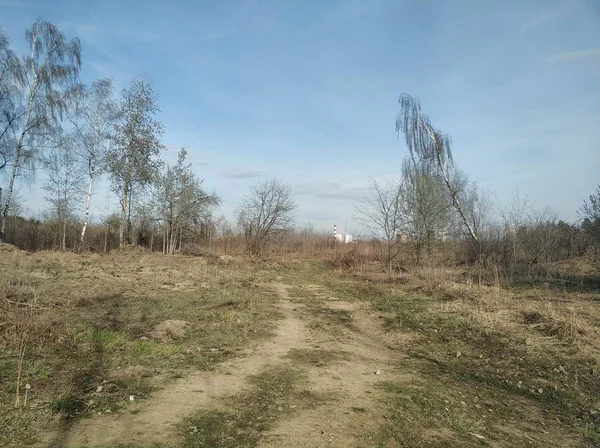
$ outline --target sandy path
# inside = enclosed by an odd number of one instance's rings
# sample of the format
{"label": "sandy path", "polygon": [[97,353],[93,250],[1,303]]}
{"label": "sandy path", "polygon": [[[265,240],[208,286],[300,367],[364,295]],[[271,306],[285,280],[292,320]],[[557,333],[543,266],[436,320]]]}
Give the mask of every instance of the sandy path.
{"label": "sandy path", "polygon": [[[317,304],[289,297],[287,290],[290,286],[280,283],[270,283],[262,286],[277,293],[279,300],[276,305],[283,315],[272,338],[247,349],[243,356],[222,364],[213,372],[195,372],[168,385],[145,400],[130,406],[122,413],[81,420],[45,443],[47,448],[112,447],[119,443],[128,444],[178,446],[180,442],[174,426],[191,413],[201,409],[222,409],[222,398],[233,395],[243,390],[248,376],[262,371],[270,365],[294,363],[286,355],[293,349],[321,350],[342,355],[323,365],[297,364],[307,374],[309,390],[331,398],[321,405],[284,416],[272,429],[264,434],[260,446],[264,448],[287,447],[347,447],[376,441],[386,410],[375,383],[402,376],[394,368],[403,357],[402,340],[390,340],[383,330],[380,317],[363,303],[341,301],[312,287],[309,293],[327,298]],[[346,321],[339,321],[340,312]]]}
{"label": "sandy path", "polygon": [[182,421],[183,418],[198,409],[210,409],[216,407],[218,399],[235,393],[241,390],[248,375],[258,373],[267,365],[277,363],[290,349],[304,346],[307,333],[304,323],[293,310],[301,305],[294,304],[285,298],[285,289],[280,285],[276,285],[276,290],[282,298],[276,305],[285,317],[278,321],[278,326],[273,338],[247,349],[244,356],[222,364],[214,371],[192,373],[169,384],[146,399],[130,406],[122,413],[95,417],[78,421],[74,426],[54,436],[53,440],[46,442],[48,448],[68,447],[77,448],[84,447],[113,446],[119,443],[138,443],[145,446],[155,443],[169,445],[178,444],[173,425]]}
{"label": "sandy path", "polygon": [[322,304],[300,310],[306,320],[311,319],[310,314],[320,316],[324,311],[343,312],[352,319],[349,325],[338,326],[334,334],[317,326],[310,326],[308,339],[314,347],[335,353],[343,353],[349,356],[329,363],[326,367],[309,366],[308,371],[312,391],[332,395],[331,400],[319,407],[300,412],[280,421],[275,428],[263,436],[261,448],[291,447],[329,447],[376,446],[380,436],[379,432],[387,409],[382,399],[382,392],[375,386],[378,382],[388,380],[411,379],[410,375],[401,375],[395,367],[404,356],[402,339],[389,340],[382,328],[381,319],[361,302],[350,303],[338,300],[329,294],[319,293],[313,289],[318,295],[327,298]]}

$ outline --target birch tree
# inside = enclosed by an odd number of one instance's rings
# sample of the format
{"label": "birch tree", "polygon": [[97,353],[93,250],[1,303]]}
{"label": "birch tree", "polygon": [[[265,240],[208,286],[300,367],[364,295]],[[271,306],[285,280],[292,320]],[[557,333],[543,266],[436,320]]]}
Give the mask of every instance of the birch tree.
{"label": "birch tree", "polygon": [[179,151],[177,164],[173,167],[167,166],[164,173],[160,177],[156,187],[156,197],[159,201],[158,206],[164,229],[163,238],[163,254],[173,254],[182,244],[184,232],[209,221],[211,208],[219,203],[218,197],[214,194],[207,194],[202,187],[202,182],[193,172],[190,164],[186,162],[187,151],[183,148]]}
{"label": "birch tree", "polygon": [[104,156],[111,142],[112,133],[118,117],[118,105],[113,96],[113,88],[111,79],[101,79],[94,82],[90,88],[80,85],[71,94],[72,106],[68,117],[73,129],[68,138],[68,142],[78,160],[83,166],[87,174],[87,189],[84,208],[83,223],[79,241],[79,248],[83,248],[86,232],[89,222],[91,200],[95,183],[104,170]]}
{"label": "birch tree", "polygon": [[67,41],[64,35],[53,23],[38,20],[26,31],[29,53],[18,60],[12,70],[16,73],[12,75],[18,89],[16,113],[9,130],[14,146],[10,161],[10,171],[7,190],[0,213],[0,243],[4,240],[6,220],[13,194],[15,179],[27,162],[35,161],[60,128],[60,120],[66,108],[65,91],[77,81],[81,64],[81,46],[78,39]]}
{"label": "birch tree", "polygon": [[84,184],[81,174],[80,167],[73,150],[68,148],[59,148],[53,152],[49,158],[48,168],[49,168],[47,180],[42,188],[46,193],[45,199],[50,205],[51,215],[56,219],[59,224],[59,244],[60,250],[67,250],[66,239],[67,227],[75,218],[75,211],[79,203]]}
{"label": "birch tree", "polygon": [[415,248],[417,265],[421,260],[421,254],[424,246],[431,253],[432,242],[448,230],[451,219],[451,211],[448,203],[443,180],[436,173],[431,173],[427,167],[422,165],[413,163],[412,159],[406,159],[403,165],[402,192],[401,206],[405,217],[405,231],[410,234]]}
{"label": "birch tree", "polygon": [[457,185],[453,178],[456,172],[456,167],[452,156],[450,136],[433,127],[428,116],[422,112],[419,100],[404,92],[399,99],[401,112],[396,115],[396,130],[404,134],[406,143],[409,149],[411,158],[414,164],[423,166],[433,175],[438,176],[442,179],[450,199],[451,204],[458,214],[472,241],[478,246],[478,237],[465,211],[460,197],[462,193],[457,189]]}
{"label": "birch tree", "polygon": [[[19,68],[19,60],[15,53],[11,49],[8,37],[0,27],[0,173],[7,167],[14,150],[14,144],[11,131],[17,114],[17,97],[18,93],[17,84],[21,81],[20,77],[22,74]],[[0,187],[0,204],[2,204],[2,190]]]}
{"label": "birch tree", "polygon": [[122,92],[119,111],[120,116],[114,128],[114,140],[105,157],[113,191],[119,196],[121,208],[121,217],[119,233],[119,244],[121,248],[130,242],[130,233],[131,227],[128,215],[131,205],[132,196],[136,189],[143,188],[156,179],[162,162],[159,157],[160,151],[164,148],[161,142],[164,129],[162,123],[154,117],[160,110],[158,104],[158,96],[154,90],[152,82],[145,79],[136,79]]}

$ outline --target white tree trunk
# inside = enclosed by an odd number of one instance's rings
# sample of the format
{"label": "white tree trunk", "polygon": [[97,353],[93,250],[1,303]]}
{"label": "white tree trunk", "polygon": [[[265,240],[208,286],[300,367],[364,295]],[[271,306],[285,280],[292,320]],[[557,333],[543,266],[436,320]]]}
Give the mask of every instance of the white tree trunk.
{"label": "white tree trunk", "polygon": [[66,250],[66,235],[67,221],[65,218],[63,221],[62,235],[61,246],[61,250]]}
{"label": "white tree trunk", "polygon": [[34,77],[33,84],[30,90],[26,117],[22,125],[20,134],[17,142],[10,176],[8,189],[4,206],[2,212],[0,231],[0,242],[4,242],[5,238],[5,232],[6,220],[11,203],[15,179],[20,161],[23,143],[26,131],[30,125],[31,117],[35,95],[39,86],[39,80],[36,72],[34,70]]}
{"label": "white tree trunk", "polygon": [[5,201],[2,212],[2,220],[0,228],[0,243],[5,241],[5,237],[6,221],[8,213],[11,203],[14,186],[18,165],[20,161],[20,157],[22,148],[21,144],[23,136],[21,134],[20,140],[16,147],[16,151],[13,160],[13,164],[10,175],[8,188]]}
{"label": "white tree trunk", "polygon": [[127,183],[124,189],[122,207],[120,220],[119,239],[119,246],[122,248],[125,244],[125,227],[127,216],[129,193],[129,187]]}
{"label": "white tree trunk", "polygon": [[176,227],[173,227],[171,231],[168,251],[169,255],[172,255],[174,253],[177,235],[177,231]]}
{"label": "white tree trunk", "polygon": [[103,252],[105,253],[107,252],[108,238],[108,223],[106,223],[105,226],[105,233],[104,244],[104,248]]}
{"label": "white tree trunk", "polygon": [[[449,174],[445,168],[443,161],[441,160],[439,150],[436,154],[438,168],[440,169],[444,181],[450,193],[453,203],[454,208],[457,210],[464,224],[468,231],[469,235],[475,244],[479,243],[477,235],[475,231],[469,222],[464,212],[458,197],[458,192],[453,187],[450,180]],[[426,126],[427,131],[430,137],[437,146],[438,142],[433,131]]]}
{"label": "white tree trunk", "polygon": [[89,183],[86,200],[84,220],[80,240],[80,250],[83,249],[86,230],[89,223],[90,209],[90,205],[95,174],[95,162],[91,161],[90,170]]}

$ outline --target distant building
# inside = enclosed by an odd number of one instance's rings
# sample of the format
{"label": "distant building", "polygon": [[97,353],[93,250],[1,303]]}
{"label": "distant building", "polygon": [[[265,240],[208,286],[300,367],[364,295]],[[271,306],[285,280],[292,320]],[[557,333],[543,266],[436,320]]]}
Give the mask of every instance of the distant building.
{"label": "distant building", "polygon": [[333,230],[333,234],[334,240],[339,242],[342,243],[352,243],[354,239],[352,234],[341,234],[337,232],[337,225],[334,224]]}

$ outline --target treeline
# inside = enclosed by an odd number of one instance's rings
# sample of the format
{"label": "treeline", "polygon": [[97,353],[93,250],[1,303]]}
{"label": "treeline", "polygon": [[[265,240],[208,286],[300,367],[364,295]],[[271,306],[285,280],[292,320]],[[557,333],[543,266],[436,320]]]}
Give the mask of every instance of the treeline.
{"label": "treeline", "polygon": [[[331,235],[307,230],[294,230],[295,197],[291,187],[275,178],[253,186],[239,205],[233,222],[214,215],[221,201],[216,193],[207,191],[187,160],[187,151],[182,148],[174,165],[162,161],[164,125],[158,120],[159,98],[151,80],[137,77],[117,95],[110,79],[100,79],[87,86],[79,81],[83,53],[78,39],[68,40],[54,24],[38,20],[25,32],[29,50],[24,57],[12,52],[8,36],[0,32],[0,240],[30,251],[46,249],[107,251],[133,245],[172,255],[176,251],[266,255],[293,252],[316,254],[323,250],[348,262],[378,260],[391,276],[403,264],[421,265],[433,261],[444,264],[463,264],[498,268],[512,276],[537,269],[542,264],[589,254],[597,256],[600,245],[600,185],[579,210],[582,220],[575,225],[560,221],[547,210],[536,211],[516,194],[511,204],[500,204],[481,191],[455,164],[449,136],[433,126],[417,99],[405,93],[399,99],[400,113],[396,116],[397,132],[403,135],[409,151],[396,180],[383,184],[372,181],[362,203],[356,207],[357,217],[364,230],[361,244],[344,247],[334,244]],[[47,173],[43,188],[47,209],[36,218],[23,218],[15,192],[15,183],[32,181],[36,169]],[[118,212],[91,223],[92,210],[98,210],[93,190],[103,175],[119,201]]]}
{"label": "treeline", "polygon": [[[260,252],[253,252],[251,242],[241,228],[235,227],[226,219],[220,217],[193,228],[185,228],[182,236],[177,232],[176,244],[172,245],[173,253],[178,252],[195,255],[240,255],[254,253],[264,256],[292,254],[309,257],[332,256],[339,247],[328,232],[321,232],[309,226],[297,229],[277,230],[270,232],[267,240],[263,242]],[[62,224],[50,219],[40,219],[11,216],[7,220],[6,235],[8,240],[21,249],[31,252],[42,250],[60,250],[62,234]],[[86,242],[85,251],[106,253],[119,248],[119,215],[110,215],[98,223],[90,224],[86,233]],[[171,245],[171,234],[154,222],[136,217],[132,221],[132,231],[137,246],[156,252],[163,252],[164,245]],[[66,236],[68,251],[77,246],[81,231],[81,224],[74,222],[67,225]]]}
{"label": "treeline", "polygon": [[543,272],[548,263],[584,255],[590,252],[596,259],[600,242],[600,186],[578,210],[583,222],[574,225],[559,221],[550,209],[537,210],[516,192],[510,204],[501,204],[470,181],[454,162],[450,136],[433,126],[428,116],[422,111],[419,100],[404,93],[399,100],[400,112],[397,116],[397,131],[404,135],[409,154],[404,160],[398,180],[385,183],[372,182],[361,204],[357,207],[358,219],[380,243],[378,247],[379,258],[390,275],[399,264],[406,261],[407,247],[413,248],[409,251],[412,263],[419,265],[441,252],[442,257],[436,256],[437,262],[477,266],[482,271],[492,271],[511,278]]}
{"label": "treeline", "polygon": [[[216,193],[207,191],[187,160],[187,152],[183,147],[174,166],[162,161],[164,125],[157,118],[159,111],[159,98],[152,81],[146,78],[136,78],[116,96],[111,79],[100,79],[87,86],[78,81],[83,57],[79,39],[68,40],[53,23],[38,20],[25,32],[29,50],[24,57],[18,56],[11,48],[8,36],[0,30],[0,178],[3,182],[0,191],[0,242],[10,242],[26,250],[56,249],[108,251],[117,247],[142,245],[167,254],[208,241],[209,248],[217,233],[230,237],[234,227],[243,238],[246,251],[263,255],[269,244],[292,230],[295,201],[291,187],[275,179],[256,184],[239,206],[234,224],[214,219],[213,214],[220,201]],[[37,219],[23,219],[15,193],[15,184],[34,180],[32,174],[38,170],[45,170],[46,180],[42,187],[47,208]],[[89,222],[95,205],[94,189],[102,175],[108,178],[111,190],[118,198],[120,211],[94,223]]]}
{"label": "treeline", "polygon": [[[117,97],[110,79],[100,79],[87,86],[78,81],[83,57],[79,39],[68,40],[53,23],[38,20],[26,32],[28,50],[25,56],[18,56],[11,48],[8,36],[0,30],[0,177],[4,181],[0,193],[0,241],[13,242],[30,250],[45,248],[82,250],[91,247],[99,248],[96,225],[93,236],[89,236],[94,189],[101,175],[109,177],[111,190],[119,199],[119,213],[104,219],[102,248],[106,251],[114,247],[115,231],[119,247],[139,243],[141,233],[133,221],[148,221],[139,225],[159,226],[164,234],[161,250],[169,254],[182,244],[184,233],[195,231],[210,217],[211,208],[219,202],[216,195],[207,193],[187,162],[185,149],[181,149],[176,165],[170,166],[161,159],[164,126],[156,117],[159,111],[158,96],[150,79],[136,78]],[[42,219],[23,220],[19,216],[19,206],[15,196],[15,184],[31,181],[33,172],[41,169],[47,173],[46,180],[42,187],[48,207]]]}

